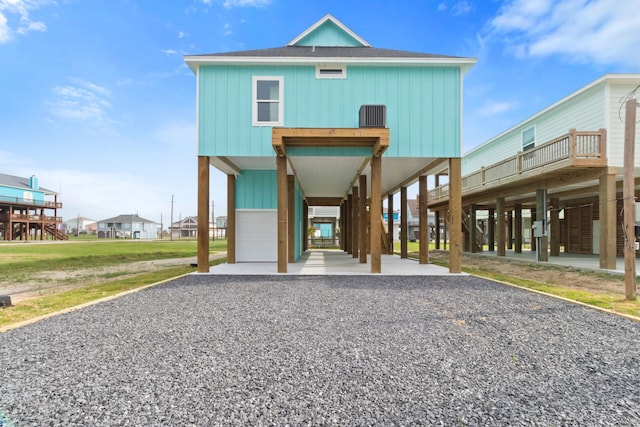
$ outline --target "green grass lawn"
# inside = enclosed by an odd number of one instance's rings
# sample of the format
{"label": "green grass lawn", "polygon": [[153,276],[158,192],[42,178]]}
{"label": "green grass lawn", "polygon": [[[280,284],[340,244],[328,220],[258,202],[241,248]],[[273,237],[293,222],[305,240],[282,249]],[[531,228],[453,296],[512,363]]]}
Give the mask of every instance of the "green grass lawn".
{"label": "green grass lawn", "polygon": [[[193,240],[178,239],[174,240],[133,241],[129,240],[102,240],[85,239],[71,243],[61,242],[46,244],[27,244],[20,242],[0,246],[0,282],[14,282],[27,279],[29,274],[47,271],[70,271],[140,261],[193,257],[197,256],[197,242]],[[158,266],[155,271],[138,274],[134,276],[86,286],[76,289],[22,301],[9,308],[0,309],[0,329],[15,323],[35,318],[109,296],[195,271],[195,268],[188,266]],[[210,253],[226,252],[226,240],[217,240],[210,243]],[[214,265],[225,262],[224,258],[210,262]]]}
{"label": "green grass lawn", "polygon": [[[17,280],[30,274],[45,271],[62,271],[105,266],[123,263],[174,258],[193,257],[197,256],[197,242],[193,240],[116,240],[106,239],[104,240],[89,240],[69,242],[59,242],[48,244],[32,244],[16,243],[0,246],[0,282]],[[210,253],[226,251],[226,240],[217,240],[210,243]]]}

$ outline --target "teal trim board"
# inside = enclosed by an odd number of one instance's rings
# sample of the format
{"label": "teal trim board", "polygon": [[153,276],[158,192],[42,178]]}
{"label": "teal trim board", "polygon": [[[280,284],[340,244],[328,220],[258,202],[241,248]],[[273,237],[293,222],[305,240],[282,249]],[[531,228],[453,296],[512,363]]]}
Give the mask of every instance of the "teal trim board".
{"label": "teal trim board", "polygon": [[275,170],[243,170],[241,174],[236,178],[236,209],[277,209],[277,174]]}

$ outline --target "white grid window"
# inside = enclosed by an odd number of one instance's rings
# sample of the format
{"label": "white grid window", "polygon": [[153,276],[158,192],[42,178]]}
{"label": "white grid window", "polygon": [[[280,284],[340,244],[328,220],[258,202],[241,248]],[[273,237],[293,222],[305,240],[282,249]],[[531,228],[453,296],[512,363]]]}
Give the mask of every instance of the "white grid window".
{"label": "white grid window", "polygon": [[283,77],[265,77],[253,76],[253,126],[283,126]]}

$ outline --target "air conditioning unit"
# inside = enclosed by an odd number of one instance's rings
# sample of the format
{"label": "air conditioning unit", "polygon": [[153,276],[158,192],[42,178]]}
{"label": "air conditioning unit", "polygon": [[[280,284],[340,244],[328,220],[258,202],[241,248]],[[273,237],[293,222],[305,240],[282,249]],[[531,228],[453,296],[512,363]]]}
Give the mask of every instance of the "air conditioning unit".
{"label": "air conditioning unit", "polygon": [[359,127],[364,128],[386,128],[386,105],[361,105],[359,112]]}

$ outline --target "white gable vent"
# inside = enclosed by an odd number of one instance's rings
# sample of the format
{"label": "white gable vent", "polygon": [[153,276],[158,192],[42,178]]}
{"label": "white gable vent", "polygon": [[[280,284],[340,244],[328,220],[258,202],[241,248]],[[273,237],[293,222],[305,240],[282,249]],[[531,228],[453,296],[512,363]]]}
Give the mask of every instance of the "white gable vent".
{"label": "white gable vent", "polygon": [[359,112],[359,127],[364,128],[368,127],[379,128],[386,128],[386,105],[361,105]]}

